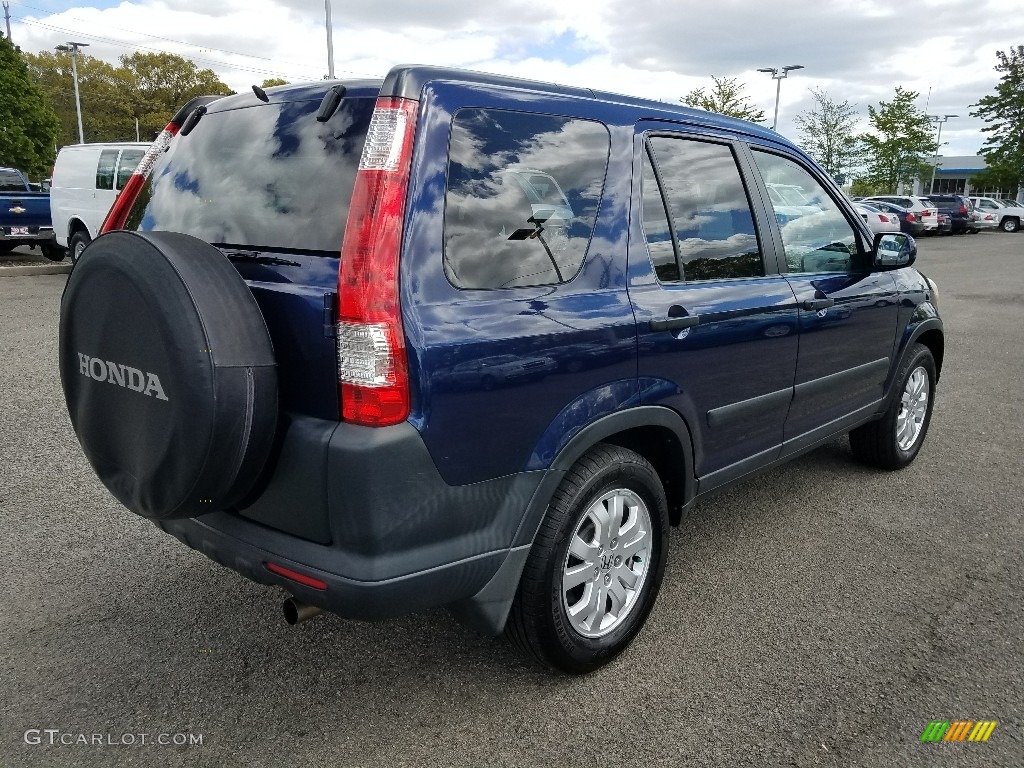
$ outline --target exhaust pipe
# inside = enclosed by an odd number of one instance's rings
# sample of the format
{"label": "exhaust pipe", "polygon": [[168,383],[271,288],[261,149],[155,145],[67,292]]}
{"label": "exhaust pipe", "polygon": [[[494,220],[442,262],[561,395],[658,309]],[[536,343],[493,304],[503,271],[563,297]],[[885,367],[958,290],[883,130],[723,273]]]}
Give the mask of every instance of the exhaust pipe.
{"label": "exhaust pipe", "polygon": [[283,612],[286,622],[290,625],[294,625],[312,618],[316,616],[321,612],[321,608],[303,603],[291,596],[283,602]]}

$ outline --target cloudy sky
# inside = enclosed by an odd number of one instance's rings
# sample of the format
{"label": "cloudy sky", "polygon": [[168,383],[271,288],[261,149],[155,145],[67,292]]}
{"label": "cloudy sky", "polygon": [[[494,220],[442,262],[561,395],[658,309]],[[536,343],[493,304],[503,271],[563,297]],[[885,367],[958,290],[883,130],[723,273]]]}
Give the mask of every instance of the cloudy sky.
{"label": "cloudy sky", "polygon": [[[463,0],[332,0],[336,75],[382,76],[396,62],[450,65],[596,88],[673,102],[693,88],[710,84],[711,75],[734,77],[746,85],[746,93],[772,118],[776,84],[757,68],[802,64],[782,85],[779,131],[796,140],[793,116],[810,106],[809,87],[823,87],[834,99],[851,101],[867,121],[867,106],[891,97],[896,84],[920,92],[920,107],[932,114],[958,114],[943,127],[943,155],[975,155],[983,142],[980,121],[969,117],[970,105],[992,90],[997,80],[995,51],[1024,43],[1024,8],[1019,0],[816,0],[558,0],[486,0],[477,4]],[[327,70],[323,0],[155,0],[75,2],[71,0],[11,0],[12,38],[24,50],[37,53],[69,40],[90,43],[88,53],[115,63],[119,54],[165,49],[192,59],[201,67],[212,69],[236,91],[275,75],[293,82],[321,79]]]}

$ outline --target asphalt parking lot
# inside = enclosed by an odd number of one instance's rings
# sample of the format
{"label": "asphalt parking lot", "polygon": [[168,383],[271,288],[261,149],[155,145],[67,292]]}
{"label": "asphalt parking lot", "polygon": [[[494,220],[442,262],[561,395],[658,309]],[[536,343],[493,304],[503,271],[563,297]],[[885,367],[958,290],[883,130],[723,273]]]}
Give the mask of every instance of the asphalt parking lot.
{"label": "asphalt parking lot", "polygon": [[[670,560],[659,602],[635,645],[617,663],[582,679],[558,677],[523,663],[505,643],[478,638],[439,610],[375,625],[328,616],[291,628],[280,618],[281,592],[249,583],[127,512],[100,486],[79,449],[64,408],[56,367],[58,306],[65,275],[0,277],[0,520],[3,526],[3,606],[0,612],[0,763],[7,765],[483,766],[487,765],[902,766],[1024,766],[1024,605],[1021,506],[1024,490],[1024,350],[1024,235],[995,233],[921,240],[918,267],[939,283],[947,336],[946,358],[929,439],[914,466],[892,475],[857,466],[842,439],[699,506],[693,518],[672,533]],[[921,743],[920,736],[931,720],[997,720],[987,743]],[[158,735],[201,734],[202,744],[161,746]]]}

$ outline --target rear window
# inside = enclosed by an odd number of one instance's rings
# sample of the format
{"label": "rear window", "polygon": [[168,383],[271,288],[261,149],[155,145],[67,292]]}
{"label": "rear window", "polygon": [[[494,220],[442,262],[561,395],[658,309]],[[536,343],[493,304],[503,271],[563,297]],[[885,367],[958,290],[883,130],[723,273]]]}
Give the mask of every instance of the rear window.
{"label": "rear window", "polygon": [[174,138],[167,153],[159,160],[127,219],[126,229],[144,231],[171,231],[189,234],[212,244],[268,249],[325,252],[337,255],[341,247],[353,186],[375,98],[347,98],[326,124],[315,120],[320,100],[269,104],[206,114],[189,135]]}
{"label": "rear window", "polygon": [[465,289],[494,289],[555,284],[569,281],[580,271],[595,224],[608,161],[609,135],[604,125],[593,121],[502,110],[473,108],[457,111],[452,124],[445,213],[444,264],[447,277],[454,286]]}
{"label": "rear window", "polygon": [[0,192],[22,192],[26,191],[25,184],[20,175],[12,171],[0,170]]}

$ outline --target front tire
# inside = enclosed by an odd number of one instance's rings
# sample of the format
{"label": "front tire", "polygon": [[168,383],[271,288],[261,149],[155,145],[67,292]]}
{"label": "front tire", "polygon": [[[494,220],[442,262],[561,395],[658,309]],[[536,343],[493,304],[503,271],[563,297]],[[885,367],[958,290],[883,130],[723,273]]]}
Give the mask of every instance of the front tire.
{"label": "front tire", "polygon": [[655,601],[663,577],[668,547],[668,511],[664,490],[655,469],[639,454],[618,446],[600,443],[583,456],[568,472],[551,501],[528,558],[506,628],[506,637],[524,653],[549,667],[574,674],[587,673],[607,663],[627,647],[641,629]]}
{"label": "front tire", "polygon": [[895,380],[896,390],[883,417],[851,431],[849,437],[854,456],[863,463],[883,469],[896,470],[907,466],[915,459],[923,444],[929,427],[934,405],[935,386],[937,379],[936,365],[931,352],[926,346],[915,342],[908,351]]}

